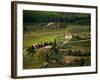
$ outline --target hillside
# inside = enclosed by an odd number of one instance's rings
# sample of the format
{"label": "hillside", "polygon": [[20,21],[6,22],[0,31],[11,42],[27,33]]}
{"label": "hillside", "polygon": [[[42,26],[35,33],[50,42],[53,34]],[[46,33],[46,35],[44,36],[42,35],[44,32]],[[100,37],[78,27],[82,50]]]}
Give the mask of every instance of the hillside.
{"label": "hillside", "polygon": [[69,24],[73,24],[71,23],[76,24],[80,24],[89,25],[90,23],[90,14],[87,14],[83,13],[85,14],[81,13],[71,13],[57,12],[53,12],[47,11],[49,12],[45,11],[30,11],[24,10],[23,13],[23,22],[26,23],[41,23],[56,22],[63,22]]}

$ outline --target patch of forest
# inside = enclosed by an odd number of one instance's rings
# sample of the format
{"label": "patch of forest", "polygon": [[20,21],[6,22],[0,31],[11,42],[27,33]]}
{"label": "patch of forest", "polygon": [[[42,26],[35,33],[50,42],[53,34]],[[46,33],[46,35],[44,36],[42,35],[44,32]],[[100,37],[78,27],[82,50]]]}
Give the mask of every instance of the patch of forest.
{"label": "patch of forest", "polygon": [[45,11],[30,11],[24,10],[23,13],[23,19],[24,23],[34,23],[32,22],[37,23],[46,22],[44,23],[53,22],[62,22],[69,23],[73,24],[71,23],[78,24],[86,24],[84,25],[88,24],[86,25],[90,24],[90,14],[84,13],[70,13],[66,12],[68,13],[64,12],[55,12],[47,11],[49,12]]}
{"label": "patch of forest", "polygon": [[45,11],[31,11],[23,10],[23,19],[24,31],[28,31],[35,30],[38,28],[39,29],[43,29],[48,28],[48,25],[51,24],[51,26],[49,26],[49,28],[53,26],[53,30],[55,28],[66,28],[66,25],[90,25],[90,18],[91,18],[90,14],[84,13],[70,13],[66,12],[68,13],[64,12],[59,12]]}

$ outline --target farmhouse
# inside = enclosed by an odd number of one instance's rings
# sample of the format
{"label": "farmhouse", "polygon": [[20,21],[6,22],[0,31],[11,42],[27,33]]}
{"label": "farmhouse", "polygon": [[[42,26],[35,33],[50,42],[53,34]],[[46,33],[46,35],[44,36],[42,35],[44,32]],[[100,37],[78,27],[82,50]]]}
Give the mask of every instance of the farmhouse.
{"label": "farmhouse", "polygon": [[56,29],[60,27],[59,23],[54,22],[50,22],[47,24],[47,28],[52,29]]}
{"label": "farmhouse", "polygon": [[46,25],[49,26],[54,26],[55,23],[51,22],[50,22]]}

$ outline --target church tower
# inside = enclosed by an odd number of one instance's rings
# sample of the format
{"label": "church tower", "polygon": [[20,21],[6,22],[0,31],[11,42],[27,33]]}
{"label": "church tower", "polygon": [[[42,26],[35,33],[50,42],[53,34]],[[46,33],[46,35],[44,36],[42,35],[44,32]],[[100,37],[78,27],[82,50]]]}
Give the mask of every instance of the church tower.
{"label": "church tower", "polygon": [[66,26],[65,38],[66,40],[70,40],[72,37],[71,32],[70,34],[69,28],[70,27]]}

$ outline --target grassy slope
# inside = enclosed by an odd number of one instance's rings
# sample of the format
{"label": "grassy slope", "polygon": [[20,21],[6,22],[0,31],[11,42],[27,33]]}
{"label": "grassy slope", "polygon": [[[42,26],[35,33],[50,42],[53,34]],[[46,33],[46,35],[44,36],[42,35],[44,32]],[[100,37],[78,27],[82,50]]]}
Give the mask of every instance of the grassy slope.
{"label": "grassy slope", "polygon": [[[35,31],[28,33],[24,33],[23,42],[23,47],[26,48],[32,45],[32,44],[41,42],[42,43],[47,42],[54,41],[54,40],[57,36],[64,35],[64,34],[66,30],[66,28],[64,29],[54,29],[48,30],[50,29],[46,30],[41,30]],[[70,26],[70,30],[72,34],[75,34],[83,32],[89,32],[88,29],[89,27],[88,26],[84,26],[72,25],[68,25],[69,28]]]}
{"label": "grassy slope", "polygon": [[41,41],[41,43],[54,41],[55,38],[60,35],[64,34],[65,30],[66,29],[56,29],[54,30],[41,30],[43,31],[39,30],[41,31],[36,31],[24,34],[24,39],[23,37],[24,41],[23,44],[24,48],[28,47],[35,43],[40,43]]}

